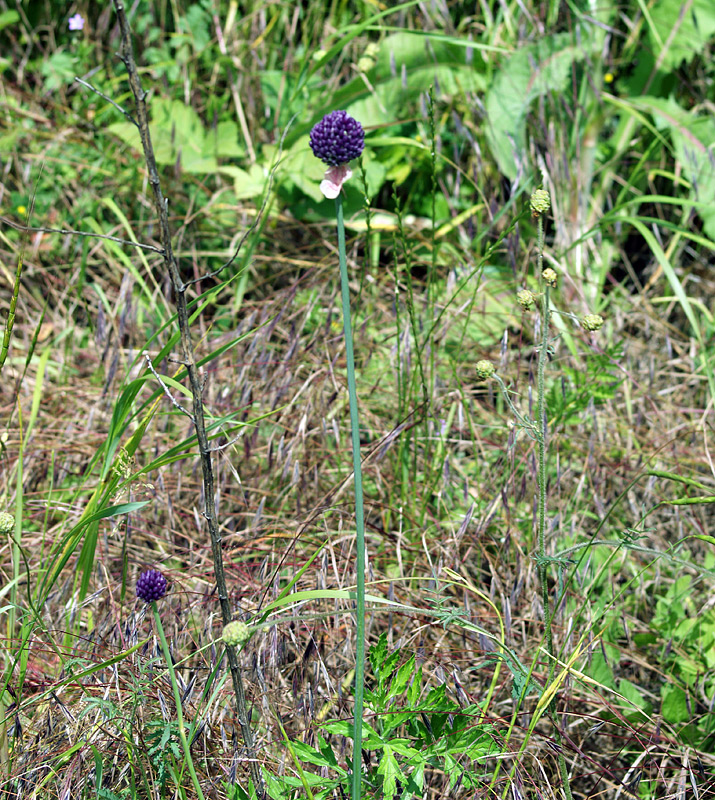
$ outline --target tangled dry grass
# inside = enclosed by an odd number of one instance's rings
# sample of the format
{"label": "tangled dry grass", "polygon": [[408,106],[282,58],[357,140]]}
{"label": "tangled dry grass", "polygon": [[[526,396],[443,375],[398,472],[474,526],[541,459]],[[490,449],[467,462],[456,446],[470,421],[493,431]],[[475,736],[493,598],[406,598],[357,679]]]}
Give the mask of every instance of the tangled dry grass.
{"label": "tangled dry grass", "polygon": [[[187,717],[201,721],[192,746],[208,797],[225,797],[224,781],[246,778],[218,636],[220,629],[195,456],[188,447],[163,467],[144,473],[144,466],[191,437],[190,421],[164,396],[134,459],[121,467],[131,479],[115,501],[149,500],[140,511],[101,523],[89,595],[80,603],[71,563],[40,609],[27,644],[27,663],[18,662],[8,725],[14,755],[4,794],[18,797],[87,796],[99,752],[108,786],[162,785],[160,736],[173,714],[171,693],[150,620],[134,598],[132,584],[146,565],[161,567],[172,583],[161,613],[173,648]],[[336,292],[329,241],[318,241],[275,269],[268,256],[253,267],[263,279],[235,318],[219,301],[201,321],[201,356],[236,338],[241,340],[205,368],[205,403],[211,416],[231,420],[214,440],[221,521],[231,599],[239,618],[258,613],[322,546],[295,589],[349,588],[354,580],[347,422],[341,338],[335,331]],[[527,665],[541,645],[541,612],[531,551],[534,520],[534,453],[531,441],[515,437],[495,395],[473,383],[470,367],[484,352],[486,339],[465,342],[451,381],[439,380],[432,402],[432,431],[444,444],[439,490],[429,501],[424,524],[394,503],[403,478],[395,454],[399,440],[419,425],[419,410],[397,419],[394,386],[396,326],[388,274],[377,274],[370,306],[357,329],[370,563],[369,592],[417,609],[439,597],[497,635],[495,610],[465,587],[439,586],[447,567],[481,590],[501,613],[508,643]],[[119,389],[137,372],[146,335],[142,306],[132,301],[132,277],[109,267],[94,276],[106,296],[118,298],[88,332],[87,300],[58,292],[47,279],[40,246],[27,253],[25,282],[47,288],[50,302],[41,341],[59,341],[45,367],[34,361],[25,369],[18,353],[30,342],[39,299],[23,293],[15,357],[2,388],[7,421],[2,458],[6,475],[14,474],[21,448],[25,511],[22,546],[28,569],[20,593],[33,595],[50,547],[81,514],[86,489],[73,495],[108,429]],[[582,414],[554,430],[551,541],[586,541],[599,520],[609,519],[601,537],[635,526],[645,509],[666,498],[667,489],[654,477],[628,485],[648,467],[709,479],[708,412],[691,342],[663,313],[655,315],[646,292],[613,302],[608,341],[623,343],[618,392],[593,393]],[[282,733],[311,742],[322,720],[348,717],[353,626],[349,615],[333,601],[316,601],[294,606],[253,638],[242,657],[262,759],[273,773],[292,768],[281,747]],[[559,699],[577,797],[638,796],[638,781],[657,780],[659,797],[713,796],[713,757],[685,746],[656,713],[634,721],[631,708],[593,683],[571,677]],[[666,583],[690,569],[655,558],[692,531],[708,531],[712,506],[663,507],[648,519],[648,538],[618,553],[601,602],[616,602],[622,585],[633,597],[624,609],[617,657],[607,654],[615,675],[635,683],[646,697],[657,699],[663,676],[654,650],[634,644]],[[370,612],[369,637],[386,630],[390,644],[416,653],[428,680],[466,703],[485,697],[493,672],[491,641],[416,613],[374,609]],[[569,654],[585,629],[594,651],[605,651],[588,605],[577,629],[572,616],[595,576],[588,556],[555,617],[557,647]],[[548,728],[538,728],[517,766],[512,793],[548,795],[554,779]],[[511,318],[502,352],[503,373],[518,390],[531,380],[533,344]],[[503,733],[512,714],[511,678],[504,669],[487,716]],[[560,346],[554,361],[556,391],[580,365]],[[500,758],[510,763],[530,720],[528,706],[518,718],[516,735]],[[38,402],[32,434],[22,440],[17,408],[30,409]],[[418,498],[429,468],[415,445],[417,472],[408,477]],[[443,779],[436,773],[430,780],[432,797],[444,796]],[[3,548],[4,583],[11,581],[10,548]],[[690,546],[691,558],[704,560],[704,546]],[[714,288],[706,278],[700,285],[705,299]],[[604,343],[594,340],[583,346],[599,353]],[[288,253],[293,233],[286,229],[283,247]],[[537,659],[536,677],[544,675],[544,659]],[[448,322],[458,326],[460,310]]]}

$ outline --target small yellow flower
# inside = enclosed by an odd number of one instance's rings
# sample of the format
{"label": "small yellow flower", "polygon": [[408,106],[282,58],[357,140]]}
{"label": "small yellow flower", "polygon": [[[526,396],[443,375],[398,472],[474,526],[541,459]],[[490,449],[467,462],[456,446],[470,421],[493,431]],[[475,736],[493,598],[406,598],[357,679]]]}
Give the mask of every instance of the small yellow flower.
{"label": "small yellow flower", "polygon": [[476,365],[475,369],[477,376],[480,380],[486,380],[494,374],[496,370],[492,362],[485,360],[480,360]]}
{"label": "small yellow flower", "polygon": [[586,314],[581,320],[581,324],[584,329],[592,332],[597,331],[604,325],[604,321],[600,314]]}
{"label": "small yellow flower", "polygon": [[543,280],[551,287],[555,287],[557,282],[558,276],[555,270],[551,268],[547,268],[543,270],[542,275]]}
{"label": "small yellow flower", "polygon": [[615,77],[612,72],[607,72],[604,76],[603,81],[604,79],[604,83],[609,84],[613,83],[614,79],[615,81]]}
{"label": "small yellow flower", "polygon": [[23,216],[27,213],[27,209],[25,205],[21,205],[17,206],[16,211],[18,215]]}

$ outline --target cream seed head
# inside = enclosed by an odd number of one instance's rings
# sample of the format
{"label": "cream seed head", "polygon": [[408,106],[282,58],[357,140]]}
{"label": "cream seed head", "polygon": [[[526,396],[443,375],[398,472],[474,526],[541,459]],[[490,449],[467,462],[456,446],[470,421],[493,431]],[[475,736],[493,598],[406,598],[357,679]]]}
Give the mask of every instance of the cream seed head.
{"label": "cream seed head", "polygon": [[525,310],[529,310],[533,307],[535,302],[535,298],[533,294],[530,290],[526,289],[521,289],[517,294],[517,303]]}
{"label": "cream seed head", "polygon": [[543,280],[551,287],[555,287],[557,282],[558,276],[555,270],[551,268],[547,268],[543,270],[542,275]]}
{"label": "cream seed head", "polygon": [[13,515],[7,512],[0,512],[0,534],[6,534],[12,531],[15,525],[15,519]]}
{"label": "cream seed head", "polygon": [[485,360],[480,360],[476,365],[475,369],[477,376],[480,380],[486,380],[494,374],[496,370],[492,362]]}
{"label": "cream seed head", "polygon": [[251,629],[246,623],[239,621],[234,621],[229,623],[223,628],[222,637],[223,641],[227,644],[234,647],[241,645],[250,639],[251,635]]}
{"label": "cream seed head", "polygon": [[581,320],[581,324],[584,329],[592,332],[597,331],[604,325],[604,320],[600,314],[586,314]]}
{"label": "cream seed head", "polygon": [[530,200],[530,205],[533,217],[538,217],[545,213],[550,209],[550,196],[547,190],[541,189],[537,189],[532,194]]}

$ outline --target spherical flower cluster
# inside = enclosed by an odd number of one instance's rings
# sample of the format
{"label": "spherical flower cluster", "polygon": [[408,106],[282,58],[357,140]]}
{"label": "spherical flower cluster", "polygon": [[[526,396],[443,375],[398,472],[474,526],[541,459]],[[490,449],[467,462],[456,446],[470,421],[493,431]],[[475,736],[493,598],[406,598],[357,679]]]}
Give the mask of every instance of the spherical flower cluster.
{"label": "spherical flower cluster", "polygon": [[533,294],[530,290],[526,289],[521,289],[517,294],[517,302],[524,310],[528,310],[533,307],[535,302],[535,298]]}
{"label": "spherical flower cluster", "polygon": [[532,194],[530,200],[530,205],[533,217],[537,217],[547,212],[550,207],[550,197],[548,191],[541,189],[537,189]]}
{"label": "spherical flower cluster", "polygon": [[359,157],[364,148],[364,131],[360,123],[341,109],[330,113],[314,126],[310,134],[310,146],[315,156],[332,167],[343,165]]}
{"label": "spherical flower cluster", "polygon": [[586,314],[581,320],[581,324],[584,329],[591,332],[599,330],[603,325],[604,321],[600,314]]}
{"label": "spherical flower cluster", "polygon": [[475,369],[477,376],[480,380],[486,380],[494,374],[496,370],[492,362],[485,360],[481,360],[477,362]]}
{"label": "spherical flower cluster", "polygon": [[147,603],[153,602],[161,598],[166,594],[168,585],[165,576],[159,571],[153,569],[142,572],[137,580],[136,591],[136,596]]}
{"label": "spherical flower cluster", "polygon": [[13,515],[9,513],[5,512],[0,512],[0,534],[6,534],[13,530],[15,523],[15,519]]}
{"label": "spherical flower cluster", "polygon": [[557,282],[558,276],[555,270],[551,268],[547,268],[543,270],[542,275],[543,280],[551,287],[555,287]]}
{"label": "spherical flower cluster", "polygon": [[234,621],[227,624],[224,628],[222,634],[223,641],[228,645],[236,647],[248,641],[251,635],[251,629],[246,623],[239,621]]}

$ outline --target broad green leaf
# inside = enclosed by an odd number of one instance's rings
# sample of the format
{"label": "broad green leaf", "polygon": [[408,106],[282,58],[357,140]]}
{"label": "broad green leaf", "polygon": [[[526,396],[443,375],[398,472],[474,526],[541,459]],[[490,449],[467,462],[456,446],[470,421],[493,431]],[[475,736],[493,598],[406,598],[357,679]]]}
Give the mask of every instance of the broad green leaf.
{"label": "broad green leaf", "polygon": [[618,691],[621,695],[632,703],[635,707],[646,710],[650,710],[650,704],[643,695],[642,690],[630,681],[622,678],[618,683]]}
{"label": "broad green leaf", "polygon": [[688,710],[685,691],[679,686],[674,684],[668,684],[663,686],[661,691],[662,701],[662,713],[665,721],[672,724],[686,721],[690,719],[690,713]]}
{"label": "broad green leaf", "polygon": [[659,129],[668,131],[674,148],[676,157],[692,187],[691,198],[698,202],[697,211],[703,220],[706,233],[715,240],[715,137],[715,122],[710,114],[704,115],[695,113],[677,104],[674,100],[645,96],[634,101],[635,106],[652,114]]}
{"label": "broad green leaf", "polygon": [[533,100],[550,92],[566,91],[573,63],[582,59],[588,54],[590,47],[586,38],[577,45],[573,43],[573,37],[567,33],[548,36],[533,44],[521,48],[504,63],[496,74],[485,98],[485,105],[487,113],[487,137],[490,147],[502,173],[512,180],[516,177],[519,162],[523,160],[526,150],[526,117]]}
{"label": "broad green leaf", "polygon": [[659,0],[651,5],[650,14],[647,18],[649,25],[648,31],[651,49],[656,56],[662,70],[671,71],[684,60],[688,62],[695,56],[703,52],[709,40],[715,33],[715,4],[710,0]]}
{"label": "broad green leaf", "polygon": [[247,171],[234,166],[220,166],[217,172],[227,175],[233,179],[234,185],[234,194],[238,200],[244,200],[259,197],[263,194],[267,179],[264,168],[258,164],[252,164]]}
{"label": "broad green leaf", "polygon": [[315,157],[309,147],[309,135],[298,138],[285,154],[277,170],[277,179],[281,182],[291,183],[316,202],[320,202],[325,199],[319,188],[319,184],[323,179],[326,168],[324,164]]}
{"label": "broad green leaf", "polygon": [[470,92],[483,92],[486,88],[486,80],[482,72],[483,60],[462,43],[443,37],[403,31],[388,36],[381,44],[376,65],[370,73],[369,85],[373,91],[366,91],[366,83],[360,77],[349,84],[334,102],[347,106],[347,111],[366,127],[394,122],[396,109],[405,108],[408,103],[415,103],[421,93],[427,92],[433,85],[438,97],[455,97]]}
{"label": "broad green leaf", "polygon": [[212,140],[213,148],[216,155],[223,157],[240,157],[244,154],[244,150],[239,144],[239,133],[237,124],[230,120],[225,120],[218,123],[215,130],[210,130],[207,135],[207,139]]}
{"label": "broad green leaf", "polygon": [[[238,128],[233,121],[221,121],[214,130],[206,131],[198,114],[194,109],[177,100],[155,97],[150,104],[151,121],[150,129],[157,165],[175,165],[178,161],[185,172],[195,174],[214,173],[217,169],[217,156],[234,157],[240,155],[242,151],[238,143]],[[128,122],[120,122],[109,126],[108,130],[138,151],[142,149],[137,127]]]}
{"label": "broad green leaf", "polygon": [[5,28],[18,22],[20,18],[18,12],[14,10],[8,10],[0,13],[0,30]]}

